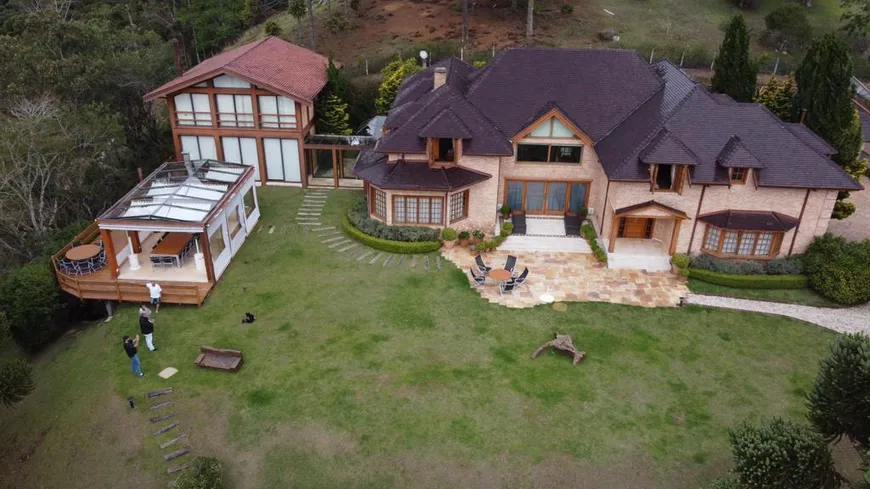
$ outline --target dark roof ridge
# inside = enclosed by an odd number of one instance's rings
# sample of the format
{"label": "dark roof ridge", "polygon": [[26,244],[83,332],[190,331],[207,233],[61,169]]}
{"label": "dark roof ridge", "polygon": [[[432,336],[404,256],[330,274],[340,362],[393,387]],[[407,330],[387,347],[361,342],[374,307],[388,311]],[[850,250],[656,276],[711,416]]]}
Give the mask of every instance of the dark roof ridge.
{"label": "dark roof ridge", "polygon": [[[700,88],[704,88],[699,84],[695,82],[695,86],[686,95],[671,111],[662,121],[660,125],[655,130],[651,131],[651,135],[647,136],[638,147],[644,147],[649,144],[661,128],[663,128],[667,123],[691,97],[694,92]],[[631,159],[627,157],[615,167],[613,169],[610,173],[615,173],[625,165]]]}
{"label": "dark roof ridge", "polygon": [[654,152],[667,138],[673,141],[692,158],[694,159],[697,164],[702,162],[695,152],[690,149],[680,138],[665,127],[662,127],[656,134],[647,146],[641,151],[639,156],[643,162],[644,156]]}

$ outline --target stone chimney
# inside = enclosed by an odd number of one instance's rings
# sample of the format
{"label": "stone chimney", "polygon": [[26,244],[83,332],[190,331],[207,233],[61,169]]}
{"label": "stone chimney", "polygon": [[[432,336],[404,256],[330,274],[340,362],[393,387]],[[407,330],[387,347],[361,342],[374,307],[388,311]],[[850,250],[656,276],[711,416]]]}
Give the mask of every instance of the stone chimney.
{"label": "stone chimney", "polygon": [[436,67],[434,70],[434,88],[432,89],[437,89],[446,83],[447,75],[447,69],[444,67]]}

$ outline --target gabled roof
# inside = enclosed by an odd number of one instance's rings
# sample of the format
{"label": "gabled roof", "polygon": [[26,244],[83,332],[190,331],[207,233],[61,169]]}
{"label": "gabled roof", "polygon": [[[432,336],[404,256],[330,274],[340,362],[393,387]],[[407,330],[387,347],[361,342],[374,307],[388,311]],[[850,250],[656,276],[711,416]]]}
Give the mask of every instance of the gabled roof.
{"label": "gabled roof", "polygon": [[726,168],[763,168],[766,166],[754,156],[742,143],[740,137],[735,135],[730,138],[716,158],[716,162],[720,165]]}
{"label": "gabled roof", "polygon": [[699,163],[697,157],[687,148],[685,144],[665,129],[662,129],[649,145],[640,153],[640,160],[645,163],[652,164],[687,165],[693,166]]}
{"label": "gabled roof", "polygon": [[803,124],[799,123],[784,123],[785,127],[791,131],[796,136],[802,140],[806,144],[822,155],[828,157],[837,153],[838,152],[824,140]]}
{"label": "gabled roof", "polygon": [[800,220],[781,213],[765,211],[743,211],[727,210],[699,216],[698,220],[726,229],[768,231],[787,231],[797,226]]}
{"label": "gabled roof", "polygon": [[192,68],[179,77],[170,81],[145,95],[146,101],[164,97],[187,87],[224,73],[240,78],[260,87],[300,101],[312,102],[327,82],[326,68],[328,64],[328,59],[310,50],[294,45],[274,36],[270,36],[262,40],[250,43],[207,59]]}
{"label": "gabled roof", "polygon": [[675,217],[682,219],[687,219],[688,215],[683,211],[667,205],[654,201],[656,200],[651,200],[641,203],[635,204],[617,209],[614,211],[614,215],[618,215],[627,213],[633,211],[650,208],[657,208],[671,214]]}

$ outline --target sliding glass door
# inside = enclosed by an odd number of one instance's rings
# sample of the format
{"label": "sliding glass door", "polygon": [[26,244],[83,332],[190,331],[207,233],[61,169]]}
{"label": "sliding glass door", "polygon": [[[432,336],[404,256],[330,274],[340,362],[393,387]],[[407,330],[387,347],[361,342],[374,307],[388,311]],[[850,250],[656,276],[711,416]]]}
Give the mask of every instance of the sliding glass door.
{"label": "sliding glass door", "polygon": [[523,210],[529,214],[562,215],[566,212],[578,212],[580,208],[587,206],[588,182],[540,181],[530,181],[506,180],[504,202],[513,210]]}

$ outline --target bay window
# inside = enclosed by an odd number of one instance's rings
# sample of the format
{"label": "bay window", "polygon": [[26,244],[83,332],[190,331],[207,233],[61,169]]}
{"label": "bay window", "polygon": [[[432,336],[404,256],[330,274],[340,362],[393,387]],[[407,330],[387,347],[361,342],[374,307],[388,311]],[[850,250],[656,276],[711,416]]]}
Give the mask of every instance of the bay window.
{"label": "bay window", "polygon": [[722,229],[708,224],[703,243],[702,251],[718,256],[733,258],[770,258],[778,255],[784,232],[746,230]]}
{"label": "bay window", "polygon": [[468,201],[469,191],[467,190],[462,192],[456,193],[450,196],[450,208],[449,221],[452,223],[468,217]]}
{"label": "bay window", "polygon": [[370,211],[372,215],[383,220],[386,219],[386,196],[384,191],[371,186],[370,205]]}
{"label": "bay window", "polygon": [[407,196],[395,195],[393,198],[393,224],[411,224],[438,225],[442,224],[443,204],[443,198],[439,197],[413,196]]}

